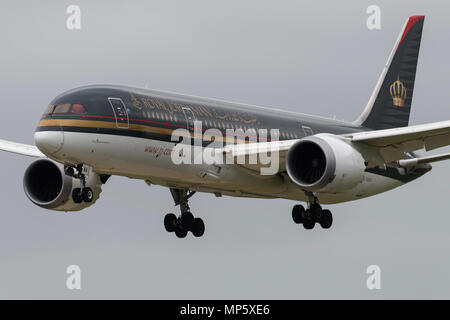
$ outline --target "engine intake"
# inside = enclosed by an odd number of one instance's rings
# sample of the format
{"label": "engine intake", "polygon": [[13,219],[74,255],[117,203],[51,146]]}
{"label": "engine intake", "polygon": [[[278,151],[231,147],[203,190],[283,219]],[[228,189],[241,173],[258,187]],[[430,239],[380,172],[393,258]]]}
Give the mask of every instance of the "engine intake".
{"label": "engine intake", "polygon": [[63,165],[52,160],[48,159],[40,159],[33,162],[27,169],[24,174],[23,183],[25,193],[30,200],[35,204],[43,208],[64,211],[77,211],[93,204],[98,197],[101,190],[101,184],[100,177],[92,171],[87,181],[87,185],[93,189],[95,197],[91,203],[74,203],[72,197],[72,191],[76,188],[80,188],[81,184],[79,180],[65,174]]}
{"label": "engine intake", "polygon": [[287,154],[286,161],[286,166],[287,172],[292,181],[305,190],[310,191],[337,192],[350,189],[362,181],[365,168],[364,160],[359,152],[350,145],[334,135],[326,134],[320,134],[302,139],[291,147]]}
{"label": "engine intake", "polygon": [[44,208],[52,209],[63,203],[70,195],[72,188],[72,177],[65,175],[63,170],[63,166],[47,159],[41,159],[32,163],[25,172],[23,181],[25,193],[32,202]]}

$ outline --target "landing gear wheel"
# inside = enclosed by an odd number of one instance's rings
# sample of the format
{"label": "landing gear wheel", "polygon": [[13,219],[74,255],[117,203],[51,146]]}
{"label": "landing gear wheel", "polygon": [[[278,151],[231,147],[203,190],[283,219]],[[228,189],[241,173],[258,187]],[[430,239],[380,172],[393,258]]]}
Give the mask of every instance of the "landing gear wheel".
{"label": "landing gear wheel", "polygon": [[309,214],[312,220],[316,222],[320,222],[322,214],[322,209],[320,205],[316,204],[312,205],[311,205],[309,209]]}
{"label": "landing gear wheel", "polygon": [[179,206],[181,214],[177,217],[173,214],[169,214],[165,216],[164,223],[165,227],[168,232],[174,231],[178,238],[185,238],[189,231],[196,237],[200,237],[204,234],[205,230],[205,226],[203,220],[199,218],[195,218],[191,212],[188,203],[189,198],[193,196],[197,192],[187,189],[169,188],[176,206]]}
{"label": "landing gear wheel", "polygon": [[94,195],[93,190],[89,187],[85,187],[87,188],[83,188],[82,190],[81,197],[82,195],[82,200],[88,203],[93,201]]}
{"label": "landing gear wheel", "polygon": [[194,217],[191,212],[183,212],[181,216],[181,222],[183,226],[184,229],[188,230],[192,230],[194,225]]}
{"label": "landing gear wheel", "polygon": [[77,204],[82,202],[83,201],[81,189],[79,188],[75,188],[72,192],[72,198],[74,203],[78,203]]}
{"label": "landing gear wheel", "polygon": [[313,213],[309,210],[307,210],[306,213],[306,217],[303,221],[303,226],[306,230],[310,230],[313,229],[315,224],[316,224],[316,220],[314,218]]}
{"label": "landing gear wheel", "polygon": [[192,232],[195,237],[200,237],[204,234],[205,230],[205,226],[203,220],[200,218],[195,218],[193,222],[193,225]]}
{"label": "landing gear wheel", "polygon": [[177,227],[175,231],[175,233],[178,238],[185,238],[188,232],[182,225],[181,222]]}
{"label": "landing gear wheel", "polygon": [[300,224],[303,223],[304,218],[303,218],[305,211],[304,207],[301,205],[295,205],[292,210],[292,217],[294,221],[296,224]]}
{"label": "landing gear wheel", "polygon": [[333,220],[333,218],[331,212],[328,210],[324,210],[323,209],[322,214],[319,224],[320,222],[321,227],[325,229],[329,229],[331,227]]}
{"label": "landing gear wheel", "polygon": [[173,232],[176,230],[177,224],[176,226],[177,221],[177,217],[172,213],[170,213],[166,215],[164,219],[164,225],[167,232]]}
{"label": "landing gear wheel", "polygon": [[303,225],[305,229],[309,230],[313,229],[315,225],[315,221],[312,219],[306,219],[303,221]]}

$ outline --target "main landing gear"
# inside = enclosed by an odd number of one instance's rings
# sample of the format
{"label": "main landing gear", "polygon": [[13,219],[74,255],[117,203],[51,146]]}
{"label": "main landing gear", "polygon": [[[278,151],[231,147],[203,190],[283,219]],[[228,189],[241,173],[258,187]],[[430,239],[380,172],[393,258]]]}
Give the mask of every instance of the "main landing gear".
{"label": "main landing gear", "polygon": [[195,218],[191,212],[188,204],[188,200],[191,196],[195,194],[195,191],[189,191],[182,189],[177,189],[171,188],[170,190],[175,203],[175,205],[179,205],[181,213],[178,217],[172,213],[167,214],[164,219],[164,223],[165,229],[169,232],[174,232],[178,238],[185,238],[189,230],[196,237],[200,237],[204,234],[205,228],[204,221],[200,218]]}
{"label": "main landing gear", "polygon": [[295,205],[292,210],[292,218],[296,224],[303,224],[304,228],[309,230],[314,228],[316,222],[320,224],[323,229],[328,229],[332,226],[333,218],[330,210],[323,209],[318,202],[317,197],[311,194],[308,194],[309,199],[308,204],[308,208],[306,209],[301,205]]}
{"label": "main landing gear", "polygon": [[86,187],[86,176],[82,173],[83,166],[82,164],[75,166],[66,166],[65,169],[66,174],[72,177],[81,181],[82,188],[77,188],[73,189],[72,194],[72,200],[76,203],[86,202],[89,203],[93,201],[94,197],[94,192],[90,187]]}

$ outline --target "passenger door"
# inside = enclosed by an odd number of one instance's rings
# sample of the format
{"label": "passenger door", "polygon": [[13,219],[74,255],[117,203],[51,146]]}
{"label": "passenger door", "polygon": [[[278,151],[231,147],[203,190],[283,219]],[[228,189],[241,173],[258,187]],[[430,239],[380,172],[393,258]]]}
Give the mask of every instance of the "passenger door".
{"label": "passenger door", "polygon": [[110,104],[113,110],[113,112],[115,116],[116,124],[117,128],[121,128],[125,129],[129,128],[129,120],[127,111],[125,105],[122,100],[123,99],[110,97],[111,98],[108,98]]}

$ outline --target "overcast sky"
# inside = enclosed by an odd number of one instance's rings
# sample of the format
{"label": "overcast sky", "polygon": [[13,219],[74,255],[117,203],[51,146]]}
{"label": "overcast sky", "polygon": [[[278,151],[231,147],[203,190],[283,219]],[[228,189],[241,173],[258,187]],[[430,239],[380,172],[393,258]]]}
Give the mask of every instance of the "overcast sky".
{"label": "overcast sky", "polygon": [[[450,162],[434,164],[432,172],[412,183],[387,193],[355,202],[326,206],[334,213],[334,225],[329,231],[318,228],[308,231],[292,222],[291,211],[294,201],[244,199],[197,194],[190,200],[191,210],[206,221],[205,237],[178,239],[164,230],[163,219],[167,212],[178,212],[167,189],[120,177],[112,177],[104,187],[100,198],[95,205],[78,213],[67,214],[45,210],[32,204],[23,193],[22,176],[32,159],[15,154],[1,153],[0,216],[0,298],[117,298],[186,299],[245,298],[268,299],[333,298],[450,298],[450,242],[448,201],[450,173]],[[444,1],[263,1],[166,1],[1,1],[0,33],[1,49],[0,94],[2,98],[0,138],[32,144],[34,129],[47,104],[59,93],[80,85],[99,83],[125,84],[217,98],[348,120],[356,119],[365,106],[405,19],[414,14],[426,14],[410,123],[417,124],[450,119],[450,64],[450,37],[449,4]],[[82,271],[82,291],[70,291],[65,288],[66,266],[78,264]],[[81,30],[69,31],[66,27],[66,7],[75,3],[81,7]],[[366,26],[366,7],[375,3],[381,7],[381,30],[369,31]],[[373,264],[380,265],[382,290],[369,291],[366,287],[366,268]]]}

